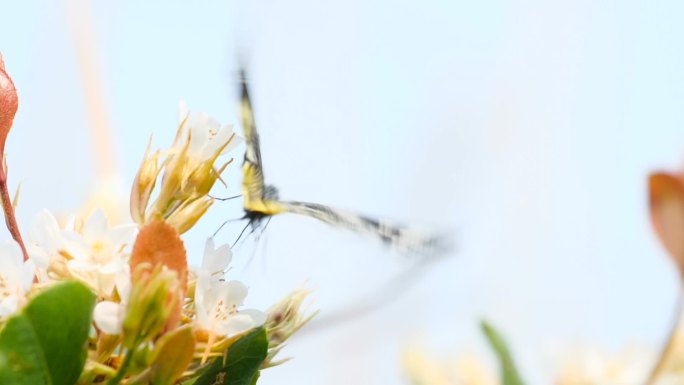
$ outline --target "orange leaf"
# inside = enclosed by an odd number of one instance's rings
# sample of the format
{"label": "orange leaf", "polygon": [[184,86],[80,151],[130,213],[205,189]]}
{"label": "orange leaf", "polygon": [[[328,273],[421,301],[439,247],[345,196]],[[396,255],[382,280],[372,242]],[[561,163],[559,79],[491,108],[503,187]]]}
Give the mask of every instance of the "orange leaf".
{"label": "orange leaf", "polygon": [[649,195],[651,218],[655,231],[668,252],[676,263],[681,275],[684,275],[684,183],[681,177],[666,173],[655,173],[650,175],[649,180]]}
{"label": "orange leaf", "polygon": [[150,271],[160,264],[177,272],[181,287],[181,291],[173,313],[167,324],[166,330],[170,330],[176,327],[180,319],[181,309],[185,295],[187,282],[187,263],[186,252],[183,243],[175,229],[170,225],[162,221],[155,221],[149,223],[142,227],[136,239],[133,249],[130,262],[131,271],[136,271],[136,267],[144,263],[150,265]]}
{"label": "orange leaf", "polygon": [[7,137],[12,126],[13,120],[18,107],[18,98],[15,86],[12,80],[6,72],[2,58],[0,54],[0,157],[4,152],[4,148]]}

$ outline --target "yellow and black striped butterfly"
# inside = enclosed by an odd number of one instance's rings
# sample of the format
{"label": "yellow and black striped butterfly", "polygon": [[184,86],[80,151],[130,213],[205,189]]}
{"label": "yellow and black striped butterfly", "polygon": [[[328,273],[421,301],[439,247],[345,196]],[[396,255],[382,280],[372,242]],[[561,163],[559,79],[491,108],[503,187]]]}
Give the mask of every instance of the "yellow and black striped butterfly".
{"label": "yellow and black striped butterfly", "polygon": [[264,183],[259,137],[256,127],[254,113],[250,99],[244,69],[240,74],[240,112],[246,145],[246,149],[242,168],[243,174],[242,193],[245,218],[253,228],[258,227],[263,220],[282,213],[292,213],[311,217],[334,226],[347,229],[382,240],[387,246],[401,253],[425,255],[442,254],[450,249],[444,238],[406,227],[381,219],[376,219],[365,216],[315,203],[279,200],[277,188]]}

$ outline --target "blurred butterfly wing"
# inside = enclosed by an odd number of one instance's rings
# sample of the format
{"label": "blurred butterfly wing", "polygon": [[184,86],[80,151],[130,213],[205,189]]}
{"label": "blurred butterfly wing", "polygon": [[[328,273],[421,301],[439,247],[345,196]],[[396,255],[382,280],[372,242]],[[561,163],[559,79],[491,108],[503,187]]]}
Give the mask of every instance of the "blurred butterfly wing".
{"label": "blurred butterfly wing", "polygon": [[280,202],[287,212],[308,216],[337,227],[345,228],[370,237],[377,238],[391,248],[402,254],[429,256],[441,255],[450,251],[451,247],[446,238],[430,234],[380,219],[375,219],[349,212],[314,203],[298,202]]}
{"label": "blurred butterfly wing", "polygon": [[249,210],[250,206],[252,202],[261,201],[264,196],[264,181],[261,158],[260,146],[258,133],[256,129],[254,114],[250,98],[244,70],[242,70],[240,79],[241,97],[239,112],[241,117],[246,146],[245,154],[243,164],[243,198],[245,209]]}

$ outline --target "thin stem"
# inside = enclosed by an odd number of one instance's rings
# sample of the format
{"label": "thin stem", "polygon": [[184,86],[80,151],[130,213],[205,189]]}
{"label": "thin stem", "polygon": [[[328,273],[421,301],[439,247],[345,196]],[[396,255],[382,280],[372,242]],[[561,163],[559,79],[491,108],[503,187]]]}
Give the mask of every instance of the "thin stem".
{"label": "thin stem", "polygon": [[680,323],[682,313],[684,309],[684,281],[680,280],[680,284],[676,307],[667,341],[666,342],[661,351],[657,363],[653,368],[646,382],[646,385],[653,385],[660,375],[664,368],[674,349],[677,331]]}
{"label": "thin stem", "polygon": [[132,361],[133,354],[135,349],[128,349],[126,355],[122,364],[118,369],[116,375],[108,381],[108,385],[118,385],[124,378],[129,365]]}
{"label": "thin stem", "polygon": [[16,219],[14,208],[12,204],[12,200],[10,197],[7,181],[6,169],[4,166],[4,161],[0,166],[0,197],[3,209],[5,215],[6,225],[13,238],[19,245],[23,255],[24,261],[28,260],[28,254],[21,235]]}

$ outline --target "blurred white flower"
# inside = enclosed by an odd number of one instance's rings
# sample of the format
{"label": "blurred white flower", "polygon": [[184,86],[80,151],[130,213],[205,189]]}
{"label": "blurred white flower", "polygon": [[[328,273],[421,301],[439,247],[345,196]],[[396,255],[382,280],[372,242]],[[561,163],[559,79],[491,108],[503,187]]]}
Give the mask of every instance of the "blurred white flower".
{"label": "blurred white flower", "polygon": [[414,342],[404,350],[402,357],[402,366],[411,383],[425,385],[494,385],[499,383],[494,372],[490,370],[484,362],[471,353],[463,354],[457,357],[439,358],[432,355],[423,347],[422,343]]}
{"label": "blurred white flower", "polygon": [[31,287],[35,275],[35,264],[30,260],[24,262],[22,252],[18,244],[13,241],[8,241],[0,244],[0,318],[4,318],[12,314],[22,305],[25,300],[25,294]]}
{"label": "blurred white flower", "polygon": [[132,242],[137,231],[137,225],[119,225],[110,229],[106,216],[102,210],[97,208],[85,222],[80,232],[70,231],[64,231],[65,251],[71,258],[67,262],[67,266],[71,274],[87,283],[100,294],[110,295],[117,280],[122,275],[128,275],[128,247]]}
{"label": "blurred white flower", "polygon": [[238,281],[224,281],[224,272],[228,267],[232,258],[230,247],[226,245],[216,248],[211,238],[206,242],[204,255],[201,267],[198,272],[198,276],[195,294],[195,304],[197,311],[197,320],[201,328],[208,331],[212,334],[220,336],[231,336],[261,325],[266,321],[266,314],[254,309],[239,309],[244,303],[248,290],[244,284]]}
{"label": "blurred white flower", "polygon": [[30,239],[29,245],[27,246],[29,255],[35,262],[37,267],[41,269],[46,269],[52,262],[65,248],[65,241],[63,237],[63,231],[54,215],[47,210],[43,210],[36,215],[32,229],[29,233]]}
{"label": "blurred white flower", "polygon": [[126,308],[131,288],[131,283],[130,276],[126,274],[119,274],[116,278],[115,286],[120,300],[119,302],[105,300],[98,303],[95,307],[93,317],[96,326],[105,333],[114,335],[121,333]]}
{"label": "blurred white flower", "polygon": [[567,360],[561,370],[560,375],[556,382],[559,385],[637,385],[643,383],[653,365],[655,358],[653,352],[646,348],[634,346],[612,354],[593,349],[583,348],[575,352],[574,358]]}

